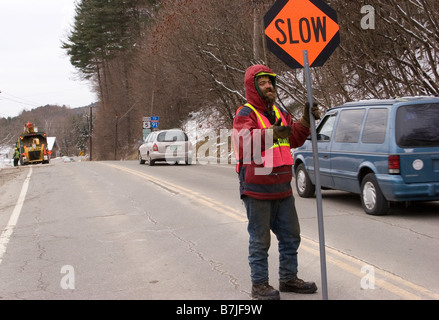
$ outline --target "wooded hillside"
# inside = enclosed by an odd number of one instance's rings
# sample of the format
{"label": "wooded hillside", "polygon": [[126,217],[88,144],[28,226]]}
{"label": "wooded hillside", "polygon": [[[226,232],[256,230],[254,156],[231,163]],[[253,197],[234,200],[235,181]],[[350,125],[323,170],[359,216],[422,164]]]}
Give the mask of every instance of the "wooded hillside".
{"label": "wooded hillside", "polygon": [[71,109],[64,106],[54,106],[48,105],[42,107],[36,108],[29,111],[24,111],[14,118],[0,118],[0,146],[8,146],[13,147],[21,134],[26,123],[31,122],[41,131],[45,132],[50,137],[56,137],[56,141],[61,156],[72,156],[79,155],[80,152],[88,153],[89,133],[89,107]]}
{"label": "wooded hillside", "polygon": [[[243,77],[247,66],[258,63],[269,65],[278,75],[280,102],[294,114],[298,112],[306,99],[303,71],[290,69],[265,48],[263,17],[275,1],[251,0],[218,0],[214,1],[196,0],[84,0],[77,2],[75,22],[68,37],[62,44],[71,59],[71,63],[93,84],[99,98],[95,128],[96,159],[113,159],[115,141],[120,159],[129,154],[140,138],[142,129],[141,121],[143,116],[160,116],[160,128],[179,127],[191,111],[219,109],[222,118],[217,121],[217,127],[230,128],[235,111],[244,101]],[[361,0],[357,1],[327,0],[328,4],[337,11],[340,28],[341,44],[323,67],[313,69],[315,98],[324,109],[352,100],[413,95],[439,95],[438,51],[439,47],[439,2],[435,0]],[[116,123],[118,130],[117,138],[115,131]]]}

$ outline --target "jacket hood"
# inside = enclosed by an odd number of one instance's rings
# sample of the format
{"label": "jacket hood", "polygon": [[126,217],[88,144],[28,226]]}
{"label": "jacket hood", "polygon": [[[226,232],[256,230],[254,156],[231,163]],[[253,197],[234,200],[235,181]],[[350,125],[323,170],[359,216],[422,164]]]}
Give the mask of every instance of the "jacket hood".
{"label": "jacket hood", "polygon": [[265,110],[267,106],[267,102],[261,97],[256,87],[255,82],[255,76],[259,73],[263,72],[273,74],[272,70],[266,66],[262,65],[253,65],[246,70],[244,83],[245,87],[246,97],[247,102],[253,106],[259,109]]}

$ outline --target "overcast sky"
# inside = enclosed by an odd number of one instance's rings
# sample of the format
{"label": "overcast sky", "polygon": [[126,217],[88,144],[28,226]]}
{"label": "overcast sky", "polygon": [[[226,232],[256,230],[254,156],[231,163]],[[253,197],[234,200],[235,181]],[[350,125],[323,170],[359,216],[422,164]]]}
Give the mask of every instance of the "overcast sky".
{"label": "overcast sky", "polygon": [[73,108],[85,106],[97,100],[88,81],[81,81],[76,71],[70,63],[69,58],[64,50],[60,48],[62,40],[66,40],[74,20],[74,11],[76,0],[0,0],[0,117],[15,117],[23,110],[28,110],[49,104],[64,105]]}

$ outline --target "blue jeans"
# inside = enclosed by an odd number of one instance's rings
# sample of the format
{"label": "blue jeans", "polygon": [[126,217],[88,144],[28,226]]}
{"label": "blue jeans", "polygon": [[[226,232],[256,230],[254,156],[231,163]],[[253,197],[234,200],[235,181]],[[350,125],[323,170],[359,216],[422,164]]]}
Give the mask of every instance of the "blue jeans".
{"label": "blue jeans", "polygon": [[295,206],[295,198],[292,196],[287,198],[278,200],[260,200],[249,197],[244,197],[243,201],[247,211],[249,239],[249,263],[251,271],[251,279],[253,284],[257,285],[269,281],[268,266],[268,251],[270,247],[271,237],[270,231],[271,229],[278,239],[279,261],[279,281],[288,281],[295,277],[297,273],[297,251],[301,242],[300,233],[300,228],[297,214]]}

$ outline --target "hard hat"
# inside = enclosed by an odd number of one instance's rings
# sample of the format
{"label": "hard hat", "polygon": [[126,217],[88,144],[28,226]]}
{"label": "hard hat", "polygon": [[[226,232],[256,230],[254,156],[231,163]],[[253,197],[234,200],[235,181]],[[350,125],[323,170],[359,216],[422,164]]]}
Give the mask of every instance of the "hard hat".
{"label": "hard hat", "polygon": [[255,75],[255,78],[258,78],[262,76],[268,76],[272,82],[274,87],[276,84],[276,79],[277,75],[273,73],[264,72],[260,72]]}

